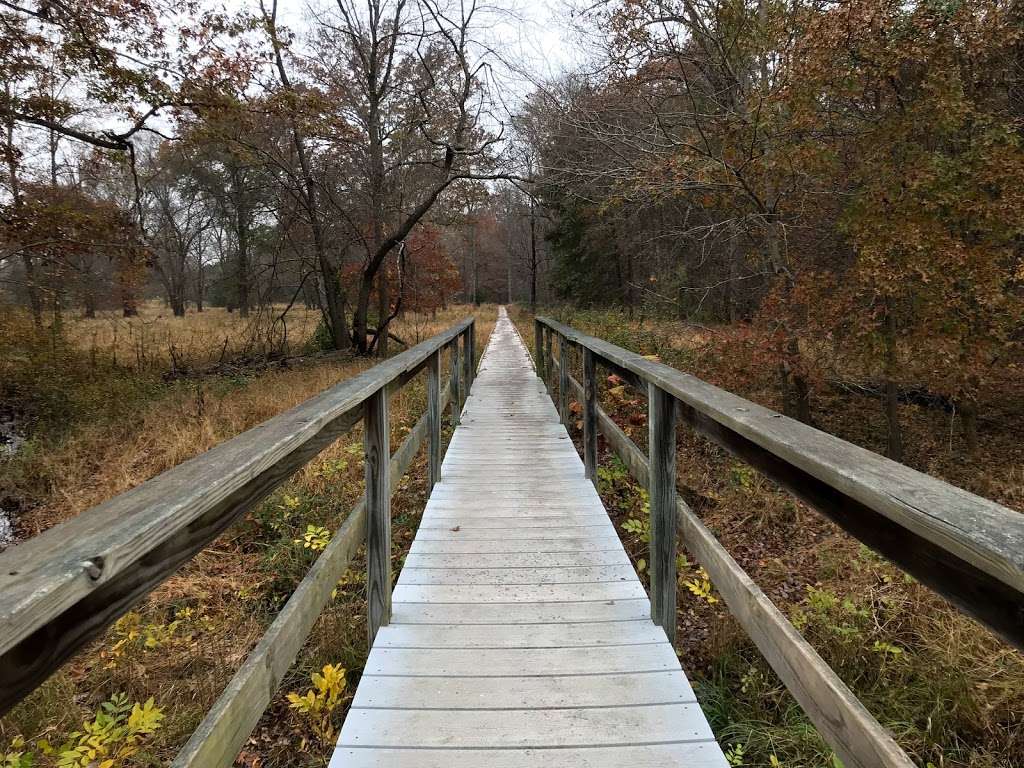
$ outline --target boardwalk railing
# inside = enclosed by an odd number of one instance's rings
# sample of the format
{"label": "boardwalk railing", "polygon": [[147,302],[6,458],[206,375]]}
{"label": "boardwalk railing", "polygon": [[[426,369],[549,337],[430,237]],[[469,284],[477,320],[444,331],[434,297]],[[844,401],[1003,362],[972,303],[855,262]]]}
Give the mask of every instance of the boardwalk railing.
{"label": "boardwalk railing", "polygon": [[[679,420],[752,466],[1016,646],[1024,650],[1024,519],[1023,515],[791,419],[676,370],[542,316],[534,321],[538,373],[556,397],[562,420],[567,423],[570,395],[583,406],[583,456],[588,477],[596,482],[598,431],[639,482],[649,488],[651,521],[650,562],[652,618],[673,638],[676,626],[676,531],[712,579],[732,613],[847,767],[914,766],[899,746],[721,545],[676,492],[676,425]],[[646,393],[649,406],[649,457],[644,454],[598,405],[597,364]],[[570,374],[570,351],[582,354],[582,383]]]}
{"label": "boardwalk railing", "polygon": [[[428,491],[440,479],[442,412],[450,398],[452,421],[456,422],[474,373],[475,325],[471,317],[441,333],[129,491],[0,554],[0,716],[53,674],[69,657],[129,609],[336,439],[364,420],[366,493],[328,544],[174,763],[178,766],[230,766],[259,719],[360,544],[367,542],[368,631],[371,642],[380,626],[389,623],[391,594],[390,519],[391,478],[403,475],[426,438],[428,446]],[[394,455],[390,456],[388,398],[424,369],[427,373],[427,410]],[[442,387],[441,354],[449,350],[450,371],[447,386]]]}

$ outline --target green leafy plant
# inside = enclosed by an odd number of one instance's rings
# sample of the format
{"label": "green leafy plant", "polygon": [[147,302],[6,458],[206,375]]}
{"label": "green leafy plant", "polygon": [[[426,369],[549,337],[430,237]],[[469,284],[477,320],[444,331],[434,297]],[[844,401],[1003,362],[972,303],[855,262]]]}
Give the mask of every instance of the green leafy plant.
{"label": "green leafy plant", "polygon": [[744,760],[745,748],[743,744],[735,743],[729,746],[725,753],[726,759],[730,766],[744,766]]}
{"label": "green leafy plant", "polygon": [[[142,704],[130,702],[126,694],[115,694],[101,705],[92,718],[83,722],[81,729],[68,734],[59,746],[55,747],[45,740],[40,740],[36,745],[42,755],[54,760],[57,768],[116,768],[138,753],[145,739],[159,729],[164,715],[151,698]],[[11,745],[17,750],[4,755],[3,768],[26,768],[37,765],[36,755],[23,751],[24,741],[19,739]]]}
{"label": "green leafy plant", "polygon": [[302,544],[303,548],[315,551],[319,551],[324,549],[330,541],[331,537],[330,531],[323,527],[309,524],[301,539],[294,539],[296,544]]}
{"label": "green leafy plant", "polygon": [[622,527],[625,532],[632,534],[641,542],[646,543],[650,543],[650,522],[648,518],[640,518],[632,517],[623,522]]}

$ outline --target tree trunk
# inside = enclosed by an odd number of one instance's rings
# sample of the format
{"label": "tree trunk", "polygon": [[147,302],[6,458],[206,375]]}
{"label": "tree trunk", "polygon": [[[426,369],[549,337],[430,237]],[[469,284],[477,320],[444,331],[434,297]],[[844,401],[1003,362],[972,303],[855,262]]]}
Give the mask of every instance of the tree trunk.
{"label": "tree trunk", "polygon": [[387,264],[385,260],[378,273],[378,306],[377,354],[381,358],[386,358],[388,353],[388,330],[390,311],[389,287],[387,277]]}
{"label": "tree trunk", "polygon": [[536,230],[535,224],[534,203],[531,197],[530,220],[530,245],[531,249],[530,262],[530,305],[532,314],[536,312],[537,302],[537,266],[538,268],[537,255]]}
{"label": "tree trunk", "polygon": [[240,316],[247,317],[249,313],[249,265],[248,242],[248,216],[247,205],[240,201],[236,211],[237,216],[236,227],[237,248],[236,265],[237,303]]}

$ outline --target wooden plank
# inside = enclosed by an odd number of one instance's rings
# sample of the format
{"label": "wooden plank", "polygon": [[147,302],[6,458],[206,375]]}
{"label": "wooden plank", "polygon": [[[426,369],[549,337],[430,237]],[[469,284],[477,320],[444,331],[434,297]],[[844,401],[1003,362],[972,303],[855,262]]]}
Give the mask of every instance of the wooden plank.
{"label": "wooden plank", "polygon": [[628,582],[618,582],[571,584],[484,585],[418,585],[404,584],[395,587],[394,596],[395,601],[433,603],[445,602],[452,603],[475,603],[562,602],[603,601],[625,599],[641,599],[647,596],[638,580]]}
{"label": "wooden plank", "polygon": [[597,483],[597,440],[596,407],[597,387],[595,363],[595,356],[591,350],[584,348],[584,359],[583,374],[584,378],[583,417],[583,436],[585,475],[596,487]]}
{"label": "wooden plank", "polygon": [[446,568],[422,568],[410,567],[407,562],[401,573],[398,585],[451,585],[540,584],[572,584],[635,580],[636,575],[631,565],[518,568],[487,567],[450,569]]}
{"label": "wooden plank", "polygon": [[567,603],[448,604],[408,603],[397,601],[393,603],[393,624],[546,624],[559,622],[616,621],[630,621],[638,619],[649,619],[649,602],[646,597],[641,599]]}
{"label": "wooden plank", "polygon": [[578,567],[612,565],[631,565],[628,557],[621,547],[617,549],[555,553],[494,553],[485,555],[477,554],[421,554],[410,553],[405,560],[405,567],[414,568],[443,568],[447,569],[489,567],[510,569],[546,567]]}
{"label": "wooden plank", "polygon": [[555,515],[551,514],[544,515],[500,516],[480,514],[468,514],[457,511],[443,511],[432,510],[423,514],[419,527],[421,531],[434,528],[449,529],[456,526],[463,530],[490,529],[504,529],[519,530],[533,528],[545,528],[563,526],[608,526],[607,516],[593,513],[581,514],[572,513]]}
{"label": "wooden plank", "polygon": [[482,554],[524,552],[543,553],[576,552],[583,550],[597,551],[602,550],[618,550],[622,547],[617,537],[589,537],[568,539],[548,540],[543,538],[531,539],[476,541],[432,541],[414,540],[409,551],[414,554],[450,554],[469,553]]}
{"label": "wooden plank", "polygon": [[635,743],[641,738],[654,743],[659,742],[713,740],[713,736],[697,705],[688,703],[616,708],[534,709],[494,711],[486,710],[410,710],[350,709],[346,719],[346,745],[369,745],[386,748],[407,746],[476,749],[500,746],[521,748],[618,745]]}
{"label": "wooden plank", "polygon": [[421,529],[416,538],[421,541],[475,541],[529,539],[541,539],[546,541],[563,538],[576,538],[595,535],[615,535],[615,530],[609,520],[597,524],[553,527],[549,526],[541,529],[535,527],[499,529],[489,528],[435,527]]}
{"label": "wooden plank", "polygon": [[549,328],[666,391],[680,401],[680,416],[699,432],[749,463],[980,621],[1022,650],[1024,643],[1024,515],[786,417],[685,374],[545,318],[539,318]]}
{"label": "wooden plank", "polygon": [[449,387],[451,394],[451,420],[453,427],[457,427],[460,422],[460,417],[462,409],[462,396],[460,378],[459,345],[458,336],[450,343],[450,358]]}
{"label": "wooden plank", "polygon": [[[456,648],[559,648],[635,645],[646,645],[666,642],[666,636],[662,629],[649,621],[640,620],[631,622],[613,622],[559,623],[536,625],[481,625],[469,627],[461,625],[398,625],[382,628],[377,638],[377,648],[428,648],[433,649]],[[609,697],[603,704],[623,704]]]}
{"label": "wooden plank", "polygon": [[324,448],[352,427],[361,416],[363,399],[407,371],[417,369],[432,352],[462,332],[468,320],[448,330],[258,426],[126,492],[0,554],[0,715],[44,680],[72,654],[109,625]]}
{"label": "wooden plank", "polygon": [[440,351],[436,351],[428,358],[427,371],[427,413],[428,455],[428,470],[427,489],[428,495],[441,479],[442,454],[441,449],[441,416],[442,412],[440,374]]}
{"label": "wooden plank", "polygon": [[544,346],[543,340],[545,328],[539,321],[534,321],[534,346],[535,368],[536,374],[542,381],[545,379],[543,350]]}
{"label": "wooden plank", "polygon": [[387,390],[381,389],[367,400],[364,418],[365,475],[366,480],[367,518],[367,614],[368,644],[371,648],[378,629],[390,622],[392,586],[391,551],[391,506],[389,405]]}
{"label": "wooden plank", "polygon": [[568,389],[568,344],[565,336],[559,336],[559,369],[558,412],[562,424],[568,426],[569,422]]}
{"label": "wooden plank", "polygon": [[388,707],[411,709],[510,709],[534,707],[544,709],[559,707],[638,706],[658,704],[695,702],[695,696],[685,677],[673,671],[646,673],[571,676],[531,676],[503,678],[498,687],[493,678],[481,677],[447,678],[413,677],[381,677],[365,676],[370,684],[359,688],[352,705],[357,708]]}
{"label": "wooden plank", "polygon": [[664,629],[674,647],[676,640],[676,564],[677,542],[675,505],[676,493],[676,450],[675,405],[673,397],[652,384],[648,390],[649,413],[649,448],[651,452],[649,477],[650,545],[651,606],[653,622]]}
{"label": "wooden plank", "polygon": [[481,768],[551,768],[555,766],[579,766],[583,768],[623,768],[627,766],[641,768],[729,768],[717,744],[706,742],[693,742],[636,746],[536,749],[492,749],[470,750],[434,749],[369,749],[342,747],[335,752],[329,768]]}
{"label": "wooden plank", "polygon": [[679,664],[674,652],[667,643],[652,645],[635,645],[594,647],[582,652],[575,648],[517,649],[407,649],[373,648],[363,670],[370,675],[457,677],[464,676],[496,677],[519,676],[529,669],[531,676],[627,673],[678,670]]}
{"label": "wooden plank", "polygon": [[553,362],[552,345],[552,340],[554,333],[550,331],[545,334],[544,345],[544,354],[545,362],[544,369],[547,377],[544,379],[545,389],[550,396],[552,392],[553,372],[551,364]]}

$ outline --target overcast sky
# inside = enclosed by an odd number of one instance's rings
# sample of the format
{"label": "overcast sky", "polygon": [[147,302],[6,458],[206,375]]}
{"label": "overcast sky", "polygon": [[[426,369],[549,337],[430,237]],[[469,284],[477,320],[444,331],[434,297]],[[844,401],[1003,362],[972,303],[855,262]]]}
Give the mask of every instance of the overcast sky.
{"label": "overcast sky", "polygon": [[[579,45],[573,42],[568,22],[567,0],[489,0],[494,13],[482,14],[477,18],[502,19],[492,28],[485,31],[486,42],[500,52],[501,56],[526,73],[526,78],[512,77],[516,82],[509,84],[523,95],[530,90],[528,79],[534,78],[546,79],[581,61],[584,57]],[[301,36],[308,29],[309,9],[311,2],[316,6],[329,5],[331,0],[279,0],[279,19]],[[226,0],[230,8],[242,8],[258,0]]]}

